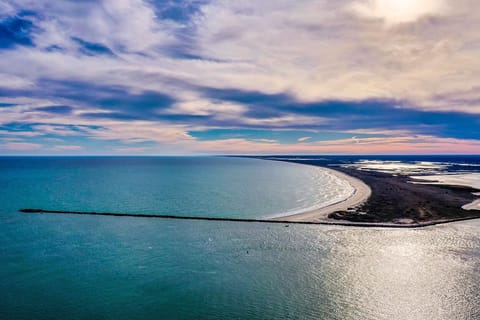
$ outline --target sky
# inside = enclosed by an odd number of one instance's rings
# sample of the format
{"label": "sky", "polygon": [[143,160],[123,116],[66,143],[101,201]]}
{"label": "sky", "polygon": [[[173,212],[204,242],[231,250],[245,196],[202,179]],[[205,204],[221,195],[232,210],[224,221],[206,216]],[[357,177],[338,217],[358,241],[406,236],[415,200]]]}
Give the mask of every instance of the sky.
{"label": "sky", "polygon": [[121,0],[1,0],[0,5],[0,155],[169,155],[216,154],[480,154],[480,11],[476,0]]}

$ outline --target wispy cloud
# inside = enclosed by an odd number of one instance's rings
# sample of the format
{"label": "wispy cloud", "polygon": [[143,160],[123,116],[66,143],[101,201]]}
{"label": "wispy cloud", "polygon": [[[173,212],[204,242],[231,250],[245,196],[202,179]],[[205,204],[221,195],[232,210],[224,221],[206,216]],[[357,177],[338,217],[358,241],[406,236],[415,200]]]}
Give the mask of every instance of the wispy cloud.
{"label": "wispy cloud", "polygon": [[305,137],[301,137],[296,140],[299,142],[306,142],[306,141],[311,139],[312,138],[307,136]]}
{"label": "wispy cloud", "polygon": [[6,143],[0,144],[0,150],[6,150],[23,151],[38,150],[42,148],[42,145],[33,143],[21,142],[10,142]]}
{"label": "wispy cloud", "polygon": [[55,151],[75,151],[82,150],[82,146],[70,145],[55,145],[57,146],[53,146],[51,149]]}

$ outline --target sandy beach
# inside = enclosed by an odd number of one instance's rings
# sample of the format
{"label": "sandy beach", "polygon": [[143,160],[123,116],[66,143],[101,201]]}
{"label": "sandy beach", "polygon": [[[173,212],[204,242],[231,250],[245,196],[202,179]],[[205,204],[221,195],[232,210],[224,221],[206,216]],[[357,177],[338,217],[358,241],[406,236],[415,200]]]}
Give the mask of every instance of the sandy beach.
{"label": "sandy beach", "polygon": [[330,174],[340,179],[348,181],[354,190],[352,194],[347,198],[339,202],[334,203],[325,207],[296,214],[272,218],[272,220],[287,221],[298,222],[302,221],[315,222],[323,222],[332,221],[328,217],[329,214],[337,211],[344,211],[350,208],[355,207],[365,202],[371,196],[371,190],[369,186],[359,179],[353,177],[339,171],[323,167],[320,170],[325,170]]}
{"label": "sandy beach", "polygon": [[351,184],[355,191],[349,198],[329,206],[320,209],[282,217],[276,217],[274,221],[279,221],[303,223],[332,223],[344,225],[365,226],[400,227],[418,227],[469,219],[480,218],[480,209],[478,195],[478,189],[462,185],[453,185],[413,183],[409,176],[375,171],[368,171],[342,166],[335,167],[335,171],[325,167],[329,165],[328,160],[310,161],[290,159],[287,161],[322,167],[338,177],[346,180]]}

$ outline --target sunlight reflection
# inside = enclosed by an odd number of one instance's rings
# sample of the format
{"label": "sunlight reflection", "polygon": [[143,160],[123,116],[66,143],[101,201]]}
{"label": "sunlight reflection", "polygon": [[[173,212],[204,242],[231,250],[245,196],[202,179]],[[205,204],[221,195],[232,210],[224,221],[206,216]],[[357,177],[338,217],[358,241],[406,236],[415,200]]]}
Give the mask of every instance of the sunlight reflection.
{"label": "sunlight reflection", "polygon": [[[462,275],[451,270],[458,270],[459,265],[453,266],[458,262],[450,260],[448,254],[443,259],[438,255],[431,255],[432,243],[419,241],[418,237],[390,238],[375,237],[367,246],[356,246],[352,248],[341,247],[333,253],[343,256],[336,261],[345,261],[340,265],[332,266],[336,271],[338,278],[331,280],[333,296],[340,318],[384,319],[454,319],[455,315],[468,314],[464,309],[469,305],[460,301],[465,294],[462,284]],[[377,236],[389,231],[384,231],[374,234]],[[361,248],[371,248],[368,251]]]}

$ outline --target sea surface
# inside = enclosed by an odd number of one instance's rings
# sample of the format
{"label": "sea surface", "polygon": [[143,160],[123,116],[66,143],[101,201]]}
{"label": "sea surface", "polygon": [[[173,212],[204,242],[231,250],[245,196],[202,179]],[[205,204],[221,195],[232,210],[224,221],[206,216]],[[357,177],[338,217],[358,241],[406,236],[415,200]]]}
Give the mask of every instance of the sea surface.
{"label": "sea surface", "polygon": [[[179,158],[5,158],[0,159],[0,319],[450,319],[480,319],[480,221],[471,221],[418,229],[393,229],[306,225],[152,219],[125,217],[81,216],[17,213],[20,207],[37,207],[49,209],[243,217],[263,217],[282,212],[290,212],[319,205],[343,194],[342,183],[311,166],[253,159],[193,157]],[[331,158],[329,163],[348,161]]]}
{"label": "sea surface", "polygon": [[10,209],[29,208],[39,208],[56,210],[156,214],[240,218],[263,218],[282,214],[295,213],[324,206],[347,198],[355,190],[346,182],[317,167],[284,162],[228,157],[45,157],[41,158],[29,157],[2,157],[0,161],[0,186],[5,190],[0,198]]}

